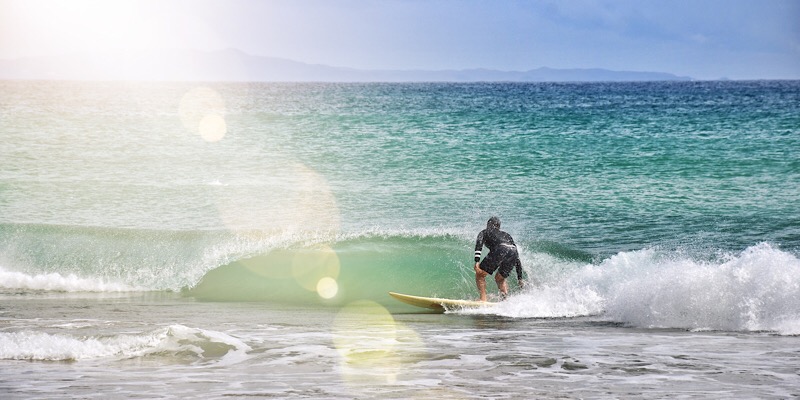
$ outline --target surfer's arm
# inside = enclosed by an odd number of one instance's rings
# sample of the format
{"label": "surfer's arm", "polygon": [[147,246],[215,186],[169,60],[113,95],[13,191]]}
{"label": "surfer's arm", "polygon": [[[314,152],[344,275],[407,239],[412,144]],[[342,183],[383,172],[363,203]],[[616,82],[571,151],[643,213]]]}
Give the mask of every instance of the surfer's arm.
{"label": "surfer's arm", "polygon": [[518,283],[521,289],[524,285],[523,274],[522,269],[521,262],[519,258],[517,258],[515,266],[515,268],[517,276]]}
{"label": "surfer's arm", "polygon": [[484,231],[481,231],[478,235],[476,242],[474,256],[474,260],[477,264],[478,263],[482,254],[482,250],[484,242]]}

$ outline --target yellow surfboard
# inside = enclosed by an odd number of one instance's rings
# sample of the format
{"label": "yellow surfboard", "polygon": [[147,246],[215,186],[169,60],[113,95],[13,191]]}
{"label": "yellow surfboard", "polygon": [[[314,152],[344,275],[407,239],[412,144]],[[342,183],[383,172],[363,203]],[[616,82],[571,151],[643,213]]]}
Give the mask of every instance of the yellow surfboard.
{"label": "yellow surfboard", "polygon": [[393,292],[389,292],[389,295],[402,302],[411,305],[419,307],[431,309],[439,311],[445,311],[446,309],[465,308],[475,308],[482,307],[493,306],[497,303],[479,301],[436,298],[425,297],[402,294]]}

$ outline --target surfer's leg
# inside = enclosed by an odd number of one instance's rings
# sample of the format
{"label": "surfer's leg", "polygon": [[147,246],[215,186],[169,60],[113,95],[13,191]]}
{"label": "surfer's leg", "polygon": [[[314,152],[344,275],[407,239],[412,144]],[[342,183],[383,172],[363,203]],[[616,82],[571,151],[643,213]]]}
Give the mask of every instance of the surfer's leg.
{"label": "surfer's leg", "polygon": [[489,274],[483,270],[476,264],[475,268],[476,276],[476,283],[479,293],[481,302],[487,300],[486,288],[486,276]]}
{"label": "surfer's leg", "polygon": [[508,286],[506,280],[506,279],[499,271],[495,276],[495,280],[496,282],[502,298],[504,299],[507,297],[508,293]]}

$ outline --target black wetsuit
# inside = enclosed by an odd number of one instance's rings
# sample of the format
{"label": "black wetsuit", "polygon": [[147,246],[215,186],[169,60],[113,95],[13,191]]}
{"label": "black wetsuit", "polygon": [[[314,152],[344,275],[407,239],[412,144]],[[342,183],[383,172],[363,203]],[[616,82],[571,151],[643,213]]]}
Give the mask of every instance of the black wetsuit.
{"label": "black wetsuit", "polygon": [[489,253],[480,264],[480,268],[489,274],[494,273],[499,267],[499,272],[505,279],[510,275],[512,268],[515,268],[518,280],[522,280],[522,270],[521,263],[516,246],[512,237],[507,233],[498,229],[487,229],[481,231],[478,235],[475,248],[475,262],[479,262],[484,244],[489,249]]}

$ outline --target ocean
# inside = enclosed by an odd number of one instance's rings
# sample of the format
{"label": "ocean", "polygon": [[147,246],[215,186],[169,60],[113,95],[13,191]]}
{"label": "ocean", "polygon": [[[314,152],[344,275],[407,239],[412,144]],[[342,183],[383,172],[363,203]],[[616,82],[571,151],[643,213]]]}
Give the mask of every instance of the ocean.
{"label": "ocean", "polygon": [[[494,398],[793,398],[800,392],[800,81],[580,83],[215,83],[0,81],[0,398],[54,398]],[[523,289],[510,277],[511,297],[494,307],[434,313],[397,302],[387,292],[465,299],[477,299],[472,261],[475,238],[491,216],[498,216],[519,247],[527,284]],[[487,283],[491,300],[500,300],[492,278]]]}

